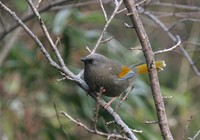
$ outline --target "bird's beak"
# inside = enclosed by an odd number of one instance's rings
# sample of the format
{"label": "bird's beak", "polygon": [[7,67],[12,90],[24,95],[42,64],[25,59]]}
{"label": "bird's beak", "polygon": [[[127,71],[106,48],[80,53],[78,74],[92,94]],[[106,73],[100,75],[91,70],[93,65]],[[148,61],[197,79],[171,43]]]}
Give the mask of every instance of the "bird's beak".
{"label": "bird's beak", "polygon": [[84,62],[86,62],[86,58],[81,58],[80,60]]}

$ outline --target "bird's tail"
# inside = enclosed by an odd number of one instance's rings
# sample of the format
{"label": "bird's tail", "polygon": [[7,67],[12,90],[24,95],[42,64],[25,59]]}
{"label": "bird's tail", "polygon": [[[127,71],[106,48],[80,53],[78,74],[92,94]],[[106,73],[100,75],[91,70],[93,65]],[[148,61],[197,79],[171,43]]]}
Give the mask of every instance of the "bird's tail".
{"label": "bird's tail", "polygon": [[[138,65],[134,67],[137,71],[139,74],[143,74],[148,72],[147,64],[140,64],[142,65]],[[160,60],[155,62],[157,71],[164,70],[162,69],[166,66],[165,61]]]}

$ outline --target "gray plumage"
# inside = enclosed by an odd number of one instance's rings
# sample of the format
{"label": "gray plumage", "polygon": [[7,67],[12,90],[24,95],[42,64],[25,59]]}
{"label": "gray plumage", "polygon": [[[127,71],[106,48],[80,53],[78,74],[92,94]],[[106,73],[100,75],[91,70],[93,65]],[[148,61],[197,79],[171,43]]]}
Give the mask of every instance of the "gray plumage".
{"label": "gray plumage", "polygon": [[123,65],[117,62],[107,58],[105,56],[95,53],[94,54],[90,54],[84,58],[80,59],[85,63],[84,72],[84,77],[85,81],[88,85],[91,91],[98,92],[100,92],[100,88],[106,89],[104,90],[106,91],[102,93],[103,95],[112,97],[119,96],[121,93],[126,92],[127,88],[128,90],[132,89],[135,75],[133,75],[129,78],[125,79],[120,79],[119,76],[118,76],[122,69]]}

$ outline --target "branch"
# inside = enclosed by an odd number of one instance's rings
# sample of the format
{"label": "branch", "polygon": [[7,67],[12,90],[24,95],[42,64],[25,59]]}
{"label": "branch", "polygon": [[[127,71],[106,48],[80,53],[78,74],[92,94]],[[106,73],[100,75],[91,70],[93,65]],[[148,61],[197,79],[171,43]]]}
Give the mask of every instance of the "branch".
{"label": "branch", "polygon": [[41,17],[38,11],[35,7],[32,2],[32,0],[27,0],[27,1],[30,6],[32,10],[36,16],[42,30],[43,30],[44,34],[46,37],[48,41],[56,56],[59,61],[59,62],[62,67],[66,67],[65,66],[64,62],[56,46],[50,36],[50,34],[49,34],[47,29],[42,19],[41,18]]}
{"label": "branch", "polygon": [[[168,36],[175,44],[177,41],[177,37],[172,34],[168,29],[157,17],[153,15],[149,12],[144,10],[143,8],[139,7],[138,7],[140,11],[140,12],[144,14],[157,24]],[[179,47],[183,55],[188,61],[195,73],[199,76],[200,76],[200,72],[195,65],[195,64],[192,59],[187,52],[180,43]],[[180,38],[179,36],[178,38]]]}
{"label": "branch", "polygon": [[130,139],[120,135],[112,133],[112,134],[101,132],[97,130],[94,130],[89,128],[85,125],[79,121],[74,119],[74,118],[70,116],[70,115],[63,111],[60,112],[65,116],[71,121],[81,127],[87,130],[88,132],[102,136],[107,137],[107,139],[111,139],[112,138],[117,139],[115,138],[120,139],[130,140]]}
{"label": "branch", "polygon": [[134,1],[130,0],[124,0],[124,4],[126,5],[128,11],[132,22],[143,49],[143,52],[147,63],[151,85],[152,94],[153,96],[157,112],[157,115],[161,132],[164,140],[173,140],[173,138],[169,128],[165,111],[165,108],[163,100],[160,89],[159,80],[158,82],[158,77],[155,65],[154,55],[147,35],[145,31],[141,21],[138,14]]}
{"label": "branch", "polygon": [[[39,12],[44,12],[52,8],[53,7],[60,5],[67,2],[66,0],[61,0],[53,2],[39,10]],[[18,24],[14,24],[11,26],[2,33],[1,32],[0,39],[1,40],[8,34],[14,30],[20,25]],[[33,12],[32,14],[30,14],[22,18],[21,19],[22,22],[24,23],[28,21],[34,17],[34,16]]]}
{"label": "branch", "polygon": [[108,21],[108,19],[107,14],[103,5],[103,4],[102,0],[98,0],[100,4],[100,6],[103,12],[106,22]]}
{"label": "branch", "polygon": [[193,138],[187,138],[190,140],[195,140],[200,134],[200,129],[194,136]]}
{"label": "branch", "polygon": [[167,52],[172,51],[178,47],[181,43],[181,40],[179,40],[177,44],[170,48],[169,48],[162,50],[161,50],[154,52],[154,55],[157,55],[158,54]]}
{"label": "branch", "polygon": [[62,59],[61,55],[58,50],[55,44],[52,40],[49,33],[48,32],[48,31],[38,11],[35,7],[32,2],[32,0],[27,0],[28,3],[36,16],[41,28],[49,43],[51,48],[52,48],[60,64],[61,65],[59,70],[60,70],[66,74],[69,78],[70,79],[74,79],[75,76],[66,66],[63,59]]}
{"label": "branch", "polygon": [[149,4],[151,5],[160,6],[168,8],[170,7],[173,8],[183,9],[188,10],[200,11],[200,7],[196,6],[190,6],[186,5],[176,4],[172,3],[174,4],[168,3],[163,3],[157,2],[153,2]]}
{"label": "branch", "polygon": [[187,21],[200,22],[200,19],[188,18],[184,18],[182,19],[181,19],[172,24],[168,29],[169,30],[171,30],[175,27],[177,27],[175,26],[182,22]]}
{"label": "branch", "polygon": [[[35,8],[30,0],[26,0],[30,3],[29,4],[33,10],[37,17],[41,27],[50,44],[50,45],[54,51],[58,60],[60,63],[60,65],[55,62],[51,57],[44,46],[43,45],[34,33],[20,20],[18,16],[0,1],[0,8],[2,9],[10,15],[24,30],[35,42],[39,47],[44,55],[47,59],[50,64],[51,65],[66,75],[69,79],[73,79],[81,88],[87,92],[89,89],[86,83],[81,79],[80,75],[76,75],[69,70],[62,61],[62,59],[55,45],[51,39],[49,34],[40,16],[38,11]],[[123,130],[131,140],[137,140],[136,136],[133,133],[130,128],[126,125],[118,114],[110,107],[109,106],[106,110],[113,118],[118,126]],[[103,99],[99,100],[99,104],[103,107],[106,103]],[[96,100],[96,97],[94,93],[89,93],[89,94],[92,98]]]}
{"label": "branch", "polygon": [[[122,132],[125,132],[131,140],[137,140],[136,136],[135,136],[131,130],[124,122],[118,114],[109,106],[109,107],[105,109],[113,118],[116,123],[120,128],[122,130],[124,131]],[[80,87],[86,91],[90,90],[89,89],[88,86],[80,77],[76,77],[76,79],[75,79],[77,83]],[[102,100],[98,100],[98,102],[103,108],[106,104],[106,102],[105,101],[101,99]],[[88,93],[90,96],[96,100],[97,100],[97,99],[94,93]]]}
{"label": "branch", "polygon": [[119,8],[123,0],[120,0],[119,3],[117,3],[115,8],[112,14],[108,20],[107,21],[100,36],[98,39],[96,44],[91,53],[94,53],[98,47],[101,42],[104,35],[108,27],[115,15],[116,15]]}
{"label": "branch", "polygon": [[34,33],[23,23],[15,13],[15,12],[12,11],[1,2],[0,3],[0,8],[1,8],[5,11],[19,24],[24,30],[36,43],[44,55],[47,59],[50,64],[54,67],[60,70],[60,66],[54,61],[53,60],[50,55],[46,50],[42,43],[40,41]]}

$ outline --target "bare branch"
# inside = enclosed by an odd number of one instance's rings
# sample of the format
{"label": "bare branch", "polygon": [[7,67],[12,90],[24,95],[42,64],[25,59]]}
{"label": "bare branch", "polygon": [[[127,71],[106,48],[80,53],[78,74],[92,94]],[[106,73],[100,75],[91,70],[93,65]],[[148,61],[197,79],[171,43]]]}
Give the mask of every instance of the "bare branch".
{"label": "bare branch", "polygon": [[[137,138],[133,133],[129,127],[124,123],[119,115],[109,106],[109,108],[108,106],[105,110],[113,117],[115,123],[119,126],[122,131],[123,129],[124,134],[125,132],[131,140],[137,140]],[[75,79],[77,83],[80,87],[86,91],[90,90],[89,89],[87,85],[83,80],[78,77],[75,78],[77,79]],[[101,106],[104,107],[107,103],[103,100],[101,99],[98,101]],[[97,100],[97,99],[95,95],[95,93],[92,93],[88,92],[89,95],[96,100]]]}
{"label": "bare branch", "polygon": [[154,99],[155,105],[157,111],[157,115],[161,132],[163,137],[163,139],[169,140],[173,140],[173,138],[168,125],[167,117],[165,112],[165,108],[163,100],[160,89],[157,72],[156,70],[154,57],[148,37],[145,31],[141,21],[138,14],[134,1],[130,0],[124,0],[124,4],[126,5],[128,11],[132,22],[135,28],[135,30],[142,46],[145,57],[147,63],[151,85],[152,94]]}
{"label": "bare branch", "polygon": [[170,3],[161,3],[157,1],[155,2],[150,3],[150,5],[160,6],[168,8],[170,7],[173,8],[183,9],[188,10],[192,10],[197,11],[195,10],[200,11],[200,7],[196,6],[190,6],[186,5],[176,4],[172,3],[174,4]]}
{"label": "bare branch", "polygon": [[91,51],[89,47],[87,45],[86,47],[86,51],[87,49],[90,54],[91,52]]}
{"label": "bare branch", "polygon": [[[171,40],[175,43],[177,42],[177,37],[179,41],[180,40],[181,40],[179,36],[174,36],[168,29],[157,17],[153,15],[149,12],[144,10],[143,8],[139,7],[138,7],[140,11],[141,12],[147,16],[153,21],[165,32],[166,32],[166,33]],[[195,73],[199,76],[200,76],[200,72],[195,65],[192,59],[187,52],[180,43],[179,47],[183,55],[188,61]]]}
{"label": "bare branch", "polygon": [[37,4],[36,5],[37,10],[39,8],[41,3],[42,3],[43,0],[38,0]]}
{"label": "bare branch", "polygon": [[123,24],[127,27],[125,28],[134,28],[134,26],[132,25],[127,24],[129,23],[125,23]]}
{"label": "bare branch", "polygon": [[109,41],[113,39],[113,37],[109,37],[109,38],[103,40],[99,43],[104,43]]}
{"label": "bare branch", "polygon": [[61,71],[60,70],[61,75],[65,77],[63,77],[56,80],[59,81],[60,81],[68,79],[68,80],[75,81],[74,77],[69,77],[71,76],[66,75],[66,73],[65,73]]}
{"label": "bare branch", "polygon": [[[78,85],[86,91],[88,91],[89,90],[87,84],[82,80],[80,75],[74,75],[65,65],[63,61],[61,68],[56,62],[55,63],[52,59],[49,54],[46,50],[42,43],[40,41],[24,23],[19,19],[17,15],[8,8],[1,2],[0,3],[0,7],[10,15],[25,31],[36,43],[40,48],[42,52],[52,66],[53,66],[63,73],[69,77],[67,78],[72,78]],[[125,124],[117,113],[110,107],[109,106],[106,110],[114,119],[117,125],[126,133],[129,138],[133,140],[137,140],[137,139],[129,127]],[[51,39],[41,18],[38,12],[33,5],[31,1],[28,1],[33,10],[37,16],[39,22],[45,34],[49,39],[49,41],[51,45],[51,48],[53,45],[54,49],[53,47],[55,53],[60,53],[55,49],[57,49],[55,45]],[[105,101],[102,100],[98,103],[102,106],[106,105]],[[94,98],[96,101],[96,97],[95,94],[91,93],[90,96]],[[113,136],[109,134],[105,136],[112,137],[117,136],[115,135]],[[56,56],[60,59],[59,56],[61,57],[60,54]],[[64,64],[64,68],[63,66]]]}
{"label": "bare branch", "polygon": [[[61,0],[53,2],[39,10],[39,12],[44,12],[52,8],[53,7],[60,5],[67,2],[65,1],[67,0]],[[14,30],[20,25],[18,24],[14,24],[2,33],[0,35],[0,40],[1,40],[8,34]],[[22,18],[21,19],[22,22],[24,23],[28,21],[34,17],[34,16],[33,12],[32,14],[29,14]]]}
{"label": "bare branch", "polygon": [[199,76],[200,76],[200,72],[195,65],[195,64],[192,59],[184,48],[181,46],[180,48],[183,54],[186,58],[193,69],[195,73]]}
{"label": "bare branch", "polygon": [[197,132],[194,136],[193,138],[187,138],[190,140],[196,140],[196,139],[200,134],[200,130],[198,131]]}
{"label": "bare branch", "polygon": [[106,22],[108,21],[107,13],[106,12],[104,8],[102,0],[98,0],[100,4],[100,6],[103,12]]}
{"label": "bare branch", "polygon": [[182,22],[187,21],[200,22],[200,19],[186,18],[182,18],[184,19],[181,19],[172,24],[168,29],[168,30],[172,30],[176,25]]}
{"label": "bare branch", "polygon": [[60,66],[55,62],[53,60],[49,54],[46,50],[42,43],[40,41],[34,33],[23,23],[15,13],[15,12],[12,11],[1,2],[0,3],[0,7],[4,10],[18,23],[30,37],[34,40],[41,50],[44,55],[52,66],[60,70]]}
{"label": "bare branch", "polygon": [[50,36],[50,35],[42,19],[41,18],[41,17],[38,11],[35,7],[32,2],[32,0],[27,0],[28,3],[35,14],[40,25],[40,26],[42,29],[44,33],[44,34],[46,37],[48,41],[56,56],[59,62],[62,67],[65,67],[65,64],[58,50],[51,37]]}
{"label": "bare branch", "polygon": [[106,31],[112,20],[116,14],[123,0],[120,0],[118,4],[116,6],[112,14],[106,23],[100,36],[98,39],[96,44],[91,53],[94,53],[98,47],[101,42],[104,35]]}
{"label": "bare branch", "polygon": [[99,92],[98,94],[97,92],[97,98],[94,110],[93,124],[94,130],[97,131],[97,124],[99,113],[99,108],[100,106],[99,101],[101,96],[104,91],[105,93],[105,89],[102,87]]}
{"label": "bare branch", "polygon": [[63,111],[60,112],[69,119],[71,119],[69,120],[81,127],[88,131],[88,132],[96,134],[102,136],[107,137],[107,139],[116,138],[124,139],[127,140],[131,140],[128,138],[124,137],[124,136],[112,133],[112,134],[101,132],[97,130],[94,130],[89,128],[85,125],[79,121],[76,120],[70,116],[70,115]]}
{"label": "bare branch", "polygon": [[178,47],[181,43],[181,40],[179,40],[176,45],[175,45],[172,47],[167,49],[161,50],[154,52],[154,56],[155,55],[162,53],[168,52],[173,50]]}
{"label": "bare branch", "polygon": [[98,4],[98,1],[90,0],[91,1],[87,1],[76,3],[64,5],[60,5],[52,8],[54,10],[59,10],[68,8],[73,7],[81,7],[94,4]]}

